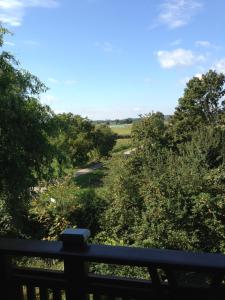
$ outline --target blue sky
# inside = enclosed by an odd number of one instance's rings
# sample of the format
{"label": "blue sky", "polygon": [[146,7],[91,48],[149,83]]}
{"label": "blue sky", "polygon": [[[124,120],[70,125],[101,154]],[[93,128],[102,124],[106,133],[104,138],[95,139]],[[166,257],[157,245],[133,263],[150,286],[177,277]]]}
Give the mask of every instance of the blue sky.
{"label": "blue sky", "polygon": [[6,38],[5,48],[13,53],[20,61],[22,66],[37,76],[49,87],[49,91],[41,97],[41,101],[51,106],[57,113],[66,112],[71,112],[94,119],[100,119],[133,117],[153,111],[160,111],[167,115],[173,113],[178,99],[182,95],[185,84],[192,76],[199,76],[210,68],[215,69],[220,72],[225,72],[225,40],[223,31],[225,27],[225,0],[219,0],[0,0],[0,21],[15,34]]}

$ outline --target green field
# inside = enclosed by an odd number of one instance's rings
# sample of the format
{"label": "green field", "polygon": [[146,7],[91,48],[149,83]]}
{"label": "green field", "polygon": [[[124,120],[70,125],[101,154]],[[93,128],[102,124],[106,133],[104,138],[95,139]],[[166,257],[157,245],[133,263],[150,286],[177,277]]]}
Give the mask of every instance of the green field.
{"label": "green field", "polygon": [[131,134],[132,124],[124,124],[122,125],[111,125],[110,127],[112,131],[118,135],[118,138],[116,144],[113,149],[113,153],[118,153],[129,149],[130,147],[131,149],[131,140],[130,136]]}
{"label": "green field", "polygon": [[125,151],[131,148],[131,139],[129,138],[124,138],[120,139],[121,138],[117,139],[116,144],[113,149],[113,153],[117,153],[123,151]]}
{"label": "green field", "polygon": [[119,135],[123,136],[124,135],[129,135],[131,134],[132,124],[124,124],[122,125],[111,125],[110,127],[113,132],[118,134]]}

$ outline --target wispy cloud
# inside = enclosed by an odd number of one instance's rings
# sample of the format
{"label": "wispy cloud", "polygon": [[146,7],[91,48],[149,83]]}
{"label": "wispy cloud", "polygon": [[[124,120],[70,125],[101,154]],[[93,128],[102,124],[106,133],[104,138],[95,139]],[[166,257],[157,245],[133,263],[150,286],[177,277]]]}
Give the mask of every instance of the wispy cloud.
{"label": "wispy cloud", "polygon": [[97,42],[96,41],[95,46],[99,48],[105,52],[112,52],[114,51],[114,47],[113,47],[112,43],[108,42],[104,42],[100,43],[101,42]]}
{"label": "wispy cloud", "polygon": [[58,84],[59,82],[59,80],[51,77],[52,78],[48,78],[48,82],[55,84]]}
{"label": "wispy cloud", "polygon": [[170,45],[173,46],[177,46],[182,44],[182,39],[178,39],[172,42],[171,43]]}
{"label": "wispy cloud", "polygon": [[121,49],[111,43],[111,42],[106,41],[104,42],[95,42],[95,46],[101,50],[102,51],[108,53],[116,53],[120,54],[122,52]]}
{"label": "wispy cloud", "polygon": [[26,45],[33,46],[39,46],[40,45],[39,42],[38,42],[34,40],[24,40],[22,43]]}
{"label": "wispy cloud", "polygon": [[165,51],[161,50],[156,53],[157,57],[162,68],[170,69],[170,68],[182,66],[190,66],[194,64],[199,62],[203,62],[205,60],[205,56],[193,53],[191,50],[181,49],[183,48],[179,48],[172,51]]}
{"label": "wispy cloud", "polygon": [[28,8],[36,7],[49,8],[57,7],[59,4],[57,0],[0,0],[0,21],[5,24],[12,26],[20,26],[22,23],[24,17]]}
{"label": "wispy cloud", "polygon": [[79,83],[79,81],[78,80],[70,79],[65,80],[61,80],[51,77],[49,79],[48,77],[48,82],[52,84],[60,84],[71,85],[75,85]]}
{"label": "wispy cloud", "polygon": [[214,69],[218,72],[220,73],[224,73],[225,75],[225,58],[219,60],[214,64],[213,69]]}
{"label": "wispy cloud", "polygon": [[77,80],[66,80],[63,82],[67,85],[75,85],[79,83],[79,81]]}
{"label": "wispy cloud", "polygon": [[11,46],[15,46],[15,43],[9,41],[5,41],[4,44],[4,45]]}
{"label": "wispy cloud", "polygon": [[207,40],[199,40],[195,42],[195,45],[198,47],[208,48],[209,50],[209,48],[213,50],[217,50],[221,49],[221,47],[215,44],[214,44]]}
{"label": "wispy cloud", "polygon": [[186,25],[190,22],[192,18],[203,6],[202,2],[201,2],[197,0],[165,0],[160,6],[160,12],[157,19],[156,24],[156,25],[163,24],[172,29],[178,28]]}
{"label": "wispy cloud", "polygon": [[195,42],[196,46],[206,47],[207,48],[211,46],[211,43],[208,41],[204,40],[200,40]]}

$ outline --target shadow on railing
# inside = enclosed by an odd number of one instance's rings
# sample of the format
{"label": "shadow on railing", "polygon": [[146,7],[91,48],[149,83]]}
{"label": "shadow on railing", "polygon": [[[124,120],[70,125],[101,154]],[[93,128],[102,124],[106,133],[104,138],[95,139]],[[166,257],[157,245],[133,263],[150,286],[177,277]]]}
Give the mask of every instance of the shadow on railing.
{"label": "shadow on railing", "polygon": [[[55,242],[12,239],[0,238],[0,299],[9,300],[32,300],[36,299],[45,300],[84,300],[129,300],[160,299],[225,299],[225,255],[218,254],[192,253],[180,251],[108,246],[104,245],[90,245],[86,242],[91,232],[85,229],[67,229],[61,235],[61,242]],[[146,271],[146,279],[102,275],[90,273],[89,263],[102,263],[123,266],[131,266],[144,267]],[[64,270],[60,271],[44,269],[18,267],[12,262],[24,258],[36,257],[46,259],[57,259],[63,262]]]}

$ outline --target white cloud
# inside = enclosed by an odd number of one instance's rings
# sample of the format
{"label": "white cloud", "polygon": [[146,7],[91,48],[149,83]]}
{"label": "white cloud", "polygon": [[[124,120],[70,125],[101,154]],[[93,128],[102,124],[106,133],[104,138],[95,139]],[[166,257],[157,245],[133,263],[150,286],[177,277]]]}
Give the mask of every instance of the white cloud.
{"label": "white cloud", "polygon": [[0,0],[0,22],[1,22],[8,25],[15,26],[19,26],[21,25],[27,9],[30,8],[35,7],[50,8],[58,6],[58,1],[56,0]]}
{"label": "white cloud", "polygon": [[180,66],[190,66],[198,62],[201,62],[205,60],[205,57],[202,55],[198,55],[194,53],[190,50],[186,50],[181,48],[179,48],[172,51],[165,51],[161,50],[157,52],[157,56],[160,64],[161,66],[162,67],[167,69]]}
{"label": "white cloud", "polygon": [[193,76],[196,77],[201,80],[203,75],[202,73],[198,73]]}
{"label": "white cloud", "polygon": [[103,51],[106,52],[112,52],[113,51],[113,47],[111,43],[109,42],[104,42],[102,46]]}
{"label": "white cloud", "polygon": [[66,80],[63,82],[67,85],[74,85],[79,83],[79,81],[77,80]]}
{"label": "white cloud", "polygon": [[224,73],[225,75],[225,58],[222,59],[216,62],[214,66],[213,65],[213,70],[214,68],[217,72],[221,73]]}
{"label": "white cloud", "polygon": [[102,42],[104,43],[97,42],[96,41],[95,46],[99,48],[105,52],[112,52],[114,51],[114,47],[113,47],[112,43],[108,42]]}
{"label": "white cloud", "polygon": [[9,41],[5,41],[4,44],[8,46],[15,46],[15,43]]}
{"label": "white cloud", "polygon": [[48,81],[51,83],[56,84],[60,83],[58,82],[60,81],[54,78],[48,78]]}
{"label": "white cloud", "polygon": [[195,0],[166,0],[160,7],[160,13],[158,17],[158,23],[163,24],[167,26],[171,29],[179,28],[188,24],[199,9],[202,8],[203,4],[199,1]]}
{"label": "white cloud", "polygon": [[50,77],[49,79],[48,77],[48,82],[52,83],[53,84],[58,84],[73,85],[80,83],[78,82],[80,81],[71,79],[65,80],[59,80],[55,78]]}
{"label": "white cloud", "polygon": [[122,52],[122,50],[118,47],[112,44],[111,42],[106,41],[104,42],[95,42],[95,44],[94,45],[102,51],[108,53],[112,53],[121,54]]}
{"label": "white cloud", "polygon": [[195,74],[195,75],[191,77],[187,76],[179,80],[179,82],[182,86],[186,86],[187,83],[194,77],[196,77],[201,80],[202,78],[203,73],[202,75],[202,73],[199,73]]}
{"label": "white cloud", "polygon": [[196,41],[195,43],[197,46],[206,47],[207,48],[211,46],[211,43],[209,41],[203,40],[198,40],[200,41]]}
{"label": "white cloud", "polygon": [[31,46],[39,46],[39,42],[32,40],[25,40],[24,42],[23,40],[23,44]]}
{"label": "white cloud", "polygon": [[177,46],[181,44],[182,43],[182,39],[178,39],[174,41],[169,45],[173,46]]}

